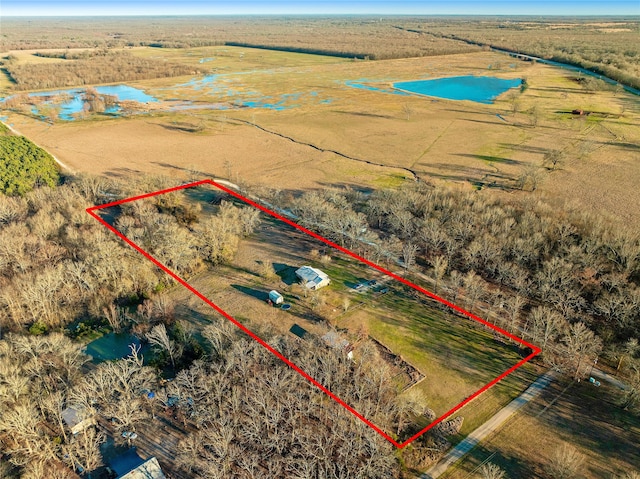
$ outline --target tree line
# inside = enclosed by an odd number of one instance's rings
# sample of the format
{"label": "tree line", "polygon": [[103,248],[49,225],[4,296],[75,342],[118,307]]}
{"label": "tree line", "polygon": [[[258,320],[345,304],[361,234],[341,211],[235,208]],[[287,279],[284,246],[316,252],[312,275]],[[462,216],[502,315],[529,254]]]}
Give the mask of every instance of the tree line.
{"label": "tree line", "polygon": [[514,52],[521,53],[576,66],[599,73],[612,79],[635,88],[640,88],[640,51],[635,40],[638,28],[637,20],[597,23],[590,25],[580,21],[566,22],[562,28],[557,28],[554,21],[531,22],[527,18],[519,21],[507,20],[491,20],[483,22],[459,22],[453,21],[431,22],[413,22],[401,23],[418,31],[451,39],[467,41],[479,45],[485,45]]}
{"label": "tree line", "polygon": [[19,64],[10,60],[5,61],[5,68],[14,83],[13,88],[17,90],[33,90],[98,84],[172,77],[186,75],[194,75],[199,73],[197,68],[177,63],[137,57],[126,51],[110,51],[104,54],[90,56],[64,62],[48,63]]}
{"label": "tree line", "polygon": [[[640,331],[640,238],[633,228],[613,229],[596,217],[560,211],[541,201],[529,199],[505,201],[488,197],[475,192],[433,187],[425,183],[417,183],[394,190],[380,190],[367,195],[352,191],[345,192],[331,191],[307,193],[293,200],[286,200],[275,192],[269,201],[277,201],[297,215],[301,224],[320,231],[338,244],[351,248],[373,261],[395,265],[398,261],[409,270],[428,273],[433,280],[434,292],[468,309],[482,308],[481,315],[513,334],[520,335],[542,347],[544,360],[578,378],[584,377],[597,357],[602,354],[620,369],[620,361],[636,368]],[[627,392],[630,399],[638,393]]]}

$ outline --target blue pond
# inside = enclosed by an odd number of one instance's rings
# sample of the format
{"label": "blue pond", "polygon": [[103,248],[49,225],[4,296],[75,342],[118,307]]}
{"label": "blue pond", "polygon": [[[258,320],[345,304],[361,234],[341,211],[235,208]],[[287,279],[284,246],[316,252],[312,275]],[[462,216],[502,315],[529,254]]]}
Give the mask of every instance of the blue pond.
{"label": "blue pond", "polygon": [[425,80],[402,82],[394,83],[394,87],[403,91],[434,97],[456,100],[468,100],[481,103],[490,104],[498,96],[511,88],[519,87],[522,82],[520,79],[501,79],[493,77],[475,76],[461,76],[457,77],[453,77]]}
{"label": "blue pond", "polygon": [[[84,89],[68,89],[62,90],[39,92],[28,94],[33,97],[44,96],[48,97],[63,94],[68,95],[70,99],[60,105],[60,110],[59,117],[64,120],[70,121],[74,120],[74,114],[80,113],[83,109],[84,104],[82,97],[85,91]],[[111,85],[109,86],[99,86],[95,87],[98,93],[116,96],[119,101],[135,101],[143,103],[152,102],[158,102],[156,98],[147,94],[143,91],[133,87],[125,85]],[[120,106],[111,106],[105,110],[105,113],[117,114],[120,110]],[[38,111],[36,106],[34,106],[31,111],[36,115]],[[44,104],[51,104],[51,101],[45,101]]]}
{"label": "blue pond", "polygon": [[140,346],[140,340],[133,335],[109,333],[89,343],[86,347],[85,353],[92,356],[94,362],[98,363],[103,361],[119,359],[129,356],[131,353],[130,345]]}

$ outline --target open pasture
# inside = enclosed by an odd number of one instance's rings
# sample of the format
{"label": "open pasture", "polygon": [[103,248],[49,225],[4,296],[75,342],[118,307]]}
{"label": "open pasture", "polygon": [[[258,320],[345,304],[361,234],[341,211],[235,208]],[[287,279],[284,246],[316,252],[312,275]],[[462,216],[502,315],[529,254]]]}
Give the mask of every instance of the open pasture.
{"label": "open pasture", "polygon": [[[54,153],[63,162],[77,171],[116,176],[144,173],[182,175],[188,170],[288,190],[347,185],[359,188],[393,186],[404,178],[468,185],[502,194],[520,189],[522,176],[535,175],[537,184],[524,187],[576,208],[628,223],[640,221],[640,193],[633,185],[640,183],[640,171],[636,166],[640,136],[640,104],[635,96],[625,93],[587,91],[570,72],[548,66],[520,61],[490,52],[371,62],[230,47],[206,47],[192,52],[148,49],[139,52],[201,58],[216,49],[239,52],[229,57],[215,56],[218,68],[239,69],[241,51],[251,63],[251,69],[212,76],[184,77],[135,82],[130,84],[164,101],[149,114],[117,119],[49,123],[9,112],[9,123]],[[526,78],[528,87],[522,94],[517,88],[501,95],[492,105],[388,93],[394,82],[463,75],[494,76],[505,79]],[[552,150],[562,151],[563,161],[554,171],[542,164]],[[594,113],[590,115],[571,115],[575,108]],[[272,68],[280,60],[284,66]]]}
{"label": "open pasture", "polygon": [[493,462],[505,470],[509,477],[548,478],[544,469],[556,452],[565,445],[573,446],[584,459],[584,463],[580,469],[580,476],[588,479],[621,477],[625,472],[637,471],[640,467],[637,446],[640,439],[640,422],[634,413],[623,410],[615,403],[619,390],[605,382],[598,388],[587,382],[576,383],[565,379],[552,382],[539,398],[524,407],[521,413],[513,417],[499,430],[474,449],[461,461],[441,477],[445,479],[463,479],[474,476],[483,461]]}

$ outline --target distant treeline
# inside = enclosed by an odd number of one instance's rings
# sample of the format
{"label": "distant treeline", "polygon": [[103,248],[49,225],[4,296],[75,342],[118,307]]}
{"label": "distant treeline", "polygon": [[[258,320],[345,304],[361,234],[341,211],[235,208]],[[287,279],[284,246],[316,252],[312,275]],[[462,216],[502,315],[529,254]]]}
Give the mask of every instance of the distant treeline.
{"label": "distant treeline", "polygon": [[18,90],[29,90],[88,85],[124,81],[131,81],[171,77],[200,73],[193,67],[180,64],[136,57],[127,52],[120,51],[89,56],[70,62],[13,65],[10,60],[6,65],[6,70],[15,83],[14,88]]}
{"label": "distant treeline", "polygon": [[356,58],[361,59],[370,58],[374,55],[366,55],[361,52],[341,52],[333,50],[316,48],[300,47],[286,46],[268,45],[240,42],[225,42],[225,45],[231,46],[262,49],[300,53],[319,55],[332,56],[346,58]]}
{"label": "distant treeline", "polygon": [[[33,23],[28,26],[20,19],[10,19],[2,24],[4,37],[0,40],[0,51],[35,49],[82,48],[114,48],[142,46],[169,48],[181,48],[235,44],[288,51],[364,58],[381,59],[427,56],[475,51],[479,49],[463,42],[403,31],[394,28],[392,20],[367,17],[309,17],[284,18],[264,17],[184,17],[143,19],[123,17],[118,19],[38,19],[40,28],[34,28]],[[77,34],[72,40],[68,36],[68,29],[72,26]],[[47,32],[46,39],[41,35]]]}
{"label": "distant treeline", "polygon": [[434,35],[479,46],[488,46],[516,53],[525,54],[576,66],[604,75],[614,80],[635,88],[640,88],[640,44],[638,40],[638,21],[592,23],[568,22],[559,23],[545,22],[518,22],[501,20],[489,22],[426,22],[422,23],[408,22],[401,27],[407,30],[430,35]]}
{"label": "distant treeline", "polygon": [[[597,19],[591,18],[580,21],[556,18],[550,19],[478,17],[440,17],[436,19],[425,17],[281,17],[203,17],[144,18],[122,17],[117,19],[77,18],[29,20],[19,19],[3,19],[3,37],[0,41],[0,51],[33,49],[112,48],[147,46],[166,48],[182,48],[224,45],[232,45],[357,58],[384,59],[431,56],[478,51],[485,45],[571,64],[601,73],[615,80],[636,88],[640,87],[640,44],[638,40],[638,18]],[[82,58],[83,52],[66,54],[59,58],[75,59],[75,54]],[[75,31],[74,39],[68,38],[69,27]]]}

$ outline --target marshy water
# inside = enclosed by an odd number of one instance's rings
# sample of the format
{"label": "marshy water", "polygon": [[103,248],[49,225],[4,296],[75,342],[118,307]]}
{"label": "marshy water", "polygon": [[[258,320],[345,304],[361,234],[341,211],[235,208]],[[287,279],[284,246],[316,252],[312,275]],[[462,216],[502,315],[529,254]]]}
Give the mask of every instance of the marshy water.
{"label": "marshy water", "polygon": [[[240,82],[236,74],[208,74],[161,90],[193,91],[210,98],[214,101],[192,101],[188,99],[161,100],[138,88],[124,84],[116,85],[98,86],[94,88],[99,94],[113,96],[116,103],[106,104],[103,114],[118,116],[124,112],[120,102],[130,101],[145,105],[155,103],[162,109],[169,111],[177,111],[193,109],[204,109],[223,110],[231,108],[255,108],[279,111],[306,105],[318,105],[332,103],[332,98],[321,98],[317,91],[289,93],[285,92],[275,95],[265,95]],[[458,76],[454,77],[398,82],[361,79],[344,81],[345,85],[353,88],[403,96],[422,95],[453,100],[467,100],[483,103],[491,103],[499,95],[511,88],[518,87],[521,83],[521,79],[503,79],[487,76]],[[45,119],[52,108],[56,110],[58,118],[65,121],[75,121],[86,107],[86,88],[70,88],[57,90],[29,93],[30,98],[43,97],[41,101],[31,105],[31,114]],[[261,75],[269,71],[260,71]],[[139,110],[142,112],[150,107]],[[247,74],[253,72],[241,72]]]}
{"label": "marshy water", "polygon": [[[28,97],[46,97],[47,99],[41,105],[50,106],[54,105],[59,97],[63,95],[64,100],[58,105],[59,111],[59,118],[63,120],[70,121],[74,120],[76,115],[83,111],[84,105],[83,97],[87,89],[77,88],[30,93]],[[99,94],[106,95],[110,95],[116,97],[117,101],[135,101],[141,103],[159,102],[158,99],[137,88],[122,84],[118,85],[98,86],[94,88]],[[117,105],[113,105],[105,108],[105,113],[112,114],[117,114],[121,112],[121,107]],[[34,105],[31,110],[33,114],[37,115],[42,114],[39,105]]]}

